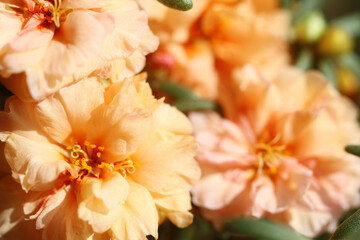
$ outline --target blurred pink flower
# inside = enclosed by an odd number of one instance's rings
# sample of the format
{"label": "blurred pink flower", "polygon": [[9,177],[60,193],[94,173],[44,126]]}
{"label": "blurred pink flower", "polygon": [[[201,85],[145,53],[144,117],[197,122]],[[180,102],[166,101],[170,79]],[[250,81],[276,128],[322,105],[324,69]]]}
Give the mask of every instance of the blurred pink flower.
{"label": "blurred pink flower", "polygon": [[[11,169],[13,178],[20,184],[24,195],[22,207],[17,200],[10,195],[2,201],[6,206],[14,204],[0,213],[0,219],[4,219],[0,231],[0,235],[19,233],[24,219],[32,219],[33,229],[42,230],[42,238],[51,240],[62,239],[76,240],[103,239],[124,239],[143,240],[148,234],[157,238],[158,223],[167,217],[180,228],[186,226],[192,222],[190,195],[189,191],[201,174],[194,158],[197,146],[191,133],[193,128],[184,114],[154,98],[144,76],[140,76],[115,83],[106,89],[94,78],[87,78],[61,90],[38,103],[25,103],[13,96],[7,101],[6,112],[0,112],[1,131],[0,138],[5,143],[4,154]],[[11,217],[11,208],[19,214],[18,225]]]}
{"label": "blurred pink flower", "polygon": [[310,72],[306,74],[294,69],[284,69],[272,83],[268,81],[252,67],[248,66],[234,72],[234,81],[222,89],[221,100],[226,119],[213,112],[191,114],[190,118],[194,125],[196,138],[200,145],[197,158],[202,169],[202,178],[192,191],[194,203],[200,207],[207,218],[218,224],[229,216],[249,216],[269,218],[286,223],[302,234],[312,237],[328,230],[333,230],[339,218],[346,209],[359,204],[360,172],[360,163],[358,159],[344,151],[345,145],[359,141],[360,131],[356,120],[357,114],[356,109],[350,101],[340,96],[332,86],[318,72]]}
{"label": "blurred pink flower", "polygon": [[98,1],[90,0],[86,1],[70,0],[11,0],[0,3],[0,31],[5,34],[0,35],[0,73],[2,77],[2,83],[22,99],[28,101],[39,100],[63,87],[88,75],[110,64],[114,61],[122,61],[133,74],[141,70],[144,65],[144,55],[156,49],[158,42],[156,37],[152,35],[147,24],[147,16],[138,6],[135,0],[108,0]]}

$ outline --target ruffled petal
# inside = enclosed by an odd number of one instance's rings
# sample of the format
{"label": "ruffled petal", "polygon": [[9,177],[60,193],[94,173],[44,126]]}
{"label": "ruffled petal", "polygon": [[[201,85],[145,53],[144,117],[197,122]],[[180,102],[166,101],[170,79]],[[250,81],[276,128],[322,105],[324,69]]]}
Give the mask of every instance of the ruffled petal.
{"label": "ruffled petal", "polygon": [[112,162],[122,160],[134,153],[137,148],[144,140],[149,130],[151,123],[151,116],[149,111],[138,109],[138,112],[125,112],[120,108],[116,108],[111,105],[106,105],[99,108],[93,112],[91,120],[89,122],[87,139],[91,142],[102,144],[104,151],[102,157],[106,162]]}
{"label": "ruffled petal", "polygon": [[115,172],[106,174],[103,179],[89,178],[84,178],[82,183],[80,183],[79,188],[78,205],[79,203],[78,214],[79,218],[88,223],[96,233],[102,233],[108,230],[113,224],[115,220],[119,218],[122,213],[121,210],[121,203],[127,199],[129,192],[129,186],[125,179],[118,173]]}
{"label": "ruffled petal", "polygon": [[[179,194],[190,190],[191,186],[197,181],[200,176],[200,170],[193,158],[196,152],[197,147],[193,137],[164,132],[155,132],[142,144],[134,155],[132,155],[132,159],[139,163],[140,167],[131,176],[134,180],[144,186],[152,192],[158,193],[164,195]],[[157,146],[153,146],[155,142]]]}
{"label": "ruffled petal", "polygon": [[55,194],[51,199],[49,199],[44,208],[37,221],[37,224],[43,228],[42,239],[47,240],[59,240],[70,239],[85,240],[89,240],[93,233],[90,226],[85,222],[79,219],[77,215],[77,205],[76,198],[74,194],[71,190],[67,189],[63,189]]}
{"label": "ruffled petal", "polygon": [[142,186],[131,181],[129,181],[130,187],[130,192],[128,197],[124,204],[121,207],[121,215],[113,225],[108,233],[114,238],[119,239],[145,239],[147,235],[151,235],[156,238],[158,237],[157,231],[158,229],[158,214],[155,205],[154,201],[151,196],[149,192]]}
{"label": "ruffled petal", "polygon": [[166,216],[173,223],[178,227],[183,228],[187,226],[192,223],[193,219],[193,215],[190,211],[192,207],[191,204],[191,200],[190,193],[186,192],[186,193],[176,195],[164,196],[153,194],[152,195],[156,204],[157,208],[159,212],[159,216]]}
{"label": "ruffled petal", "polygon": [[62,144],[66,140],[68,140],[71,134],[72,129],[68,119],[64,108],[58,97],[52,96],[37,104],[34,110],[34,114],[41,127],[47,134],[49,136],[57,142]]}
{"label": "ruffled petal", "polygon": [[65,171],[71,169],[70,165],[65,161],[64,156],[65,153],[63,149],[53,144],[42,142],[34,141],[22,136],[15,134],[11,134],[6,142],[5,150],[5,156],[15,175],[25,191],[34,190],[44,190],[58,187],[56,186],[56,181],[60,174]]}
{"label": "ruffled petal", "polygon": [[46,135],[36,121],[34,114],[34,110],[35,104],[22,102],[21,100],[14,96],[12,96],[7,99],[6,104],[6,112],[0,112],[0,140],[5,141],[11,132],[28,138],[34,140],[42,142],[49,142]]}
{"label": "ruffled petal", "polygon": [[104,38],[108,32],[106,24],[111,23],[111,14],[109,14],[108,18],[101,19],[96,17],[95,15],[85,11],[75,11],[68,14],[65,22],[61,24],[60,28],[56,32],[54,36],[54,40],[50,43],[43,61],[44,67],[44,72],[48,74],[61,75],[71,75],[75,73],[79,67],[81,67],[85,65],[89,57],[98,56],[101,54],[103,45]]}
{"label": "ruffled petal", "polygon": [[91,117],[91,112],[103,103],[104,99],[103,95],[104,89],[100,82],[99,82],[94,78],[88,78],[90,79],[85,79],[68,87],[63,88],[59,92],[59,98],[63,105],[72,128],[72,133],[74,137],[79,141],[85,140],[87,129],[87,123]]}

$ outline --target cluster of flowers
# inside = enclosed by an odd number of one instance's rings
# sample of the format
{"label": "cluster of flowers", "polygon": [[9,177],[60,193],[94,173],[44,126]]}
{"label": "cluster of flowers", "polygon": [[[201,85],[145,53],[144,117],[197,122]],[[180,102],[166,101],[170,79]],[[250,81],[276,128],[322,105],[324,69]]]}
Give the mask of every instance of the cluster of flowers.
{"label": "cluster of flowers", "polygon": [[[2,154],[0,173],[0,233],[1,239],[15,240],[24,239],[75,240],[104,239],[145,239],[148,234],[157,238],[158,224],[167,217],[180,228],[186,226],[192,222],[190,189],[200,176],[200,170],[194,158],[197,146],[194,139],[190,122],[182,113],[153,96],[144,74],[136,75],[144,66],[146,54],[155,50],[158,45],[158,38],[153,35],[148,26],[147,16],[134,0],[10,0],[0,2],[0,69],[2,83],[17,95],[7,100],[4,112],[0,112],[0,134]],[[109,86],[104,83],[103,78],[109,78]]]}
{"label": "cluster of flowers", "polygon": [[327,231],[333,231],[344,211],[360,204],[360,164],[359,159],[345,152],[344,148],[347,144],[358,143],[360,139],[360,131],[357,121],[357,110],[353,103],[339,94],[320,73],[314,71],[305,73],[291,66],[287,39],[290,22],[289,12],[281,8],[279,0],[194,0],[194,9],[185,13],[176,12],[151,1],[144,0],[140,3],[148,13],[150,26],[160,39],[159,50],[149,57],[150,65],[166,71],[169,79],[189,87],[201,97],[215,100],[222,108],[222,114],[213,111],[189,113],[195,131],[195,135],[200,147],[196,158],[201,166],[202,174],[201,179],[192,190],[194,204],[200,207],[202,215],[216,226],[221,226],[224,220],[230,217],[243,216],[266,218],[284,223],[306,236],[313,237]]}
{"label": "cluster of flowers", "polygon": [[[178,227],[185,227],[192,222],[190,190],[194,204],[200,208],[203,216],[218,226],[229,216],[248,216],[266,218],[285,223],[304,235],[312,237],[335,228],[338,220],[345,210],[360,204],[360,160],[344,151],[344,145],[358,142],[360,135],[356,109],[350,101],[339,94],[322,75],[316,72],[304,73],[290,66],[290,58],[286,40],[290,15],[280,8],[278,0],[195,0],[193,9],[187,12],[172,10],[153,0],[0,0],[0,82],[14,93],[6,102],[5,111],[0,112],[0,199],[0,238],[8,240],[26,239],[73,240],[103,240],[116,239],[143,240],[149,235],[158,238],[158,225],[167,218]],[[213,111],[189,113],[190,120],[181,112],[154,97],[146,79],[146,73],[139,74],[149,53],[149,66],[164,68],[170,79],[185,85],[201,96],[218,102],[223,110],[222,115]]]}

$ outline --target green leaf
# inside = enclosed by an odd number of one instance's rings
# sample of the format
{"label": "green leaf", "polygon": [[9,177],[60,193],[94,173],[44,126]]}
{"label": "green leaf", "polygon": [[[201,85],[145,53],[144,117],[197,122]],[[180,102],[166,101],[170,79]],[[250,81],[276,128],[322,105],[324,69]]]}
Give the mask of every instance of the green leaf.
{"label": "green leaf", "polygon": [[204,220],[200,218],[195,216],[192,224],[185,228],[181,229],[175,226],[169,221],[165,221],[162,225],[159,230],[159,240],[217,240],[217,234],[210,224]]}
{"label": "green leaf", "polygon": [[306,48],[303,48],[300,52],[296,61],[295,65],[299,68],[305,71],[311,69],[313,66],[314,58],[313,54],[311,50]]}
{"label": "green leaf", "polygon": [[223,232],[225,236],[231,234],[245,234],[256,239],[267,240],[311,240],[303,236],[286,226],[281,224],[277,223],[264,219],[260,219],[238,218],[233,219],[228,219],[223,226]]}
{"label": "green leaf", "polygon": [[336,230],[331,237],[330,240],[359,240],[360,232],[360,210],[356,212],[350,217],[341,224]]}
{"label": "green leaf", "polygon": [[331,21],[330,24],[336,25],[342,28],[348,32],[348,33],[354,37],[356,37],[360,35],[360,12],[356,12],[339,18],[337,18]]}
{"label": "green leaf", "polygon": [[174,98],[179,99],[198,99],[198,98],[195,93],[194,93],[190,90],[184,87],[179,84],[171,82],[161,82],[159,85],[159,90],[169,95]]}
{"label": "green leaf", "polygon": [[340,65],[344,66],[352,70],[360,82],[360,58],[356,53],[352,52],[351,53],[344,55],[339,58],[339,61]]}
{"label": "green leaf", "polygon": [[175,101],[172,105],[174,106],[179,110],[183,112],[193,111],[208,110],[219,110],[220,107],[214,102],[209,100],[199,99],[181,99],[177,101]]}
{"label": "green leaf", "polygon": [[319,69],[333,85],[337,88],[338,86],[337,82],[336,67],[334,63],[330,60],[328,59],[324,59],[319,62],[319,66],[318,67]]}
{"label": "green leaf", "polygon": [[340,225],[342,223],[357,211],[360,209],[360,208],[352,208],[345,212],[341,218],[338,223],[340,223],[337,225]]}
{"label": "green leaf", "polygon": [[186,11],[192,8],[193,6],[193,4],[191,0],[157,0],[161,3],[168,7],[179,10]]}
{"label": "green leaf", "polygon": [[313,239],[316,240],[329,240],[331,236],[331,234],[329,233],[325,233]]}
{"label": "green leaf", "polygon": [[360,146],[358,145],[349,145],[345,147],[345,151],[354,155],[359,156],[360,156]]}

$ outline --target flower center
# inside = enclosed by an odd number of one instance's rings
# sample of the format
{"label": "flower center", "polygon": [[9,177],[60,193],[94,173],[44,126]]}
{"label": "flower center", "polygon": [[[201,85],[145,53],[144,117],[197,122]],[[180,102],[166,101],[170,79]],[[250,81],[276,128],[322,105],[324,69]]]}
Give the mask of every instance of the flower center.
{"label": "flower center", "polygon": [[66,17],[66,15],[72,10],[68,9],[63,9],[61,8],[62,0],[53,0],[53,3],[49,1],[44,0],[46,1],[39,2],[39,0],[34,0],[35,4],[34,6],[30,6],[23,8],[23,14],[24,20],[28,20],[30,18],[35,14],[36,18],[45,22],[52,23],[58,28],[60,27],[61,22],[65,21]]}
{"label": "flower center", "polygon": [[282,145],[279,145],[278,142],[280,137],[277,135],[274,139],[268,142],[260,142],[256,144],[254,149],[256,156],[257,154],[258,161],[256,165],[257,170],[258,174],[264,173],[269,176],[275,175],[278,171],[278,167],[280,163],[279,157],[283,155],[284,155],[286,146]]}
{"label": "flower center", "polygon": [[133,174],[140,165],[132,160],[130,156],[123,160],[113,163],[109,163],[102,161],[102,155],[105,149],[103,146],[98,146],[87,141],[82,144],[78,144],[78,143],[71,145],[66,148],[69,152],[69,156],[65,158],[73,167],[77,174],[75,176],[71,176],[71,180],[81,181],[84,176],[88,176],[95,177],[99,178],[103,171],[117,171],[124,177],[130,174]]}

